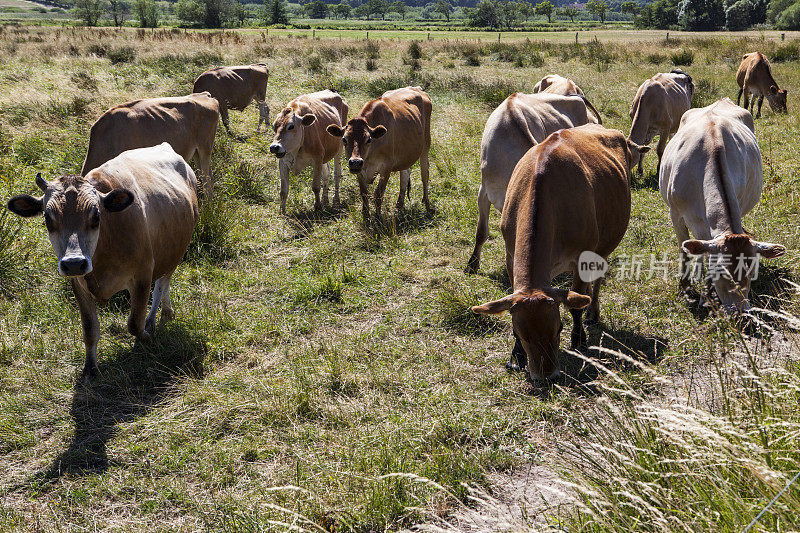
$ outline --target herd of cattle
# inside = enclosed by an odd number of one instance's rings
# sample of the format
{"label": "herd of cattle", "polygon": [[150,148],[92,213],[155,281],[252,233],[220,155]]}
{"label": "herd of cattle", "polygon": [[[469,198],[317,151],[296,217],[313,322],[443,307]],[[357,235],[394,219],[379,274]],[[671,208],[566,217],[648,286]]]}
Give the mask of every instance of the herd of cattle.
{"label": "herd of cattle", "polygon": [[[573,81],[553,74],[542,79],[531,94],[513,93],[489,116],[481,142],[481,177],[475,247],[466,269],[471,273],[478,271],[482,246],[487,239],[490,204],[502,212],[501,229],[506,247],[506,267],[514,290],[509,296],[471,308],[474,313],[494,314],[510,310],[515,341],[510,366],[527,370],[530,376],[551,379],[559,376],[558,348],[561,329],[560,304],[569,309],[573,317],[572,348],[585,344],[583,310],[588,307],[585,324],[598,321],[600,281],[584,282],[578,272],[578,256],[588,250],[607,260],[623,238],[629,223],[631,207],[630,177],[656,134],[661,136],[657,148],[660,189],[680,244],[680,257],[707,254],[729,266],[731,257],[753,262],[786,253],[782,245],[754,241],[743,229],[741,219],[758,203],[762,188],[761,156],[750,111],[758,98],[758,118],[765,96],[775,112],[786,112],[786,91],[778,89],[765,56],[756,52],[744,56],[737,77],[744,109],[725,98],[709,106],[690,110],[694,87],[691,76],[680,70],[657,74],[640,85],[630,111],[631,135],[603,127],[601,116]],[[83,380],[96,376],[99,330],[96,306],[126,288],[131,295],[128,331],[141,340],[153,331],[159,307],[162,322],[174,316],[169,294],[170,279],[188,248],[199,215],[198,180],[187,162],[196,154],[206,201],[213,193],[210,158],[220,116],[229,134],[228,109],[242,110],[255,98],[259,108],[259,128],[270,119],[265,97],[269,72],[264,64],[210,69],[198,77],[189,96],[138,100],[117,106],[104,113],[91,128],[88,151],[80,176],[64,175],[49,182],[37,174],[36,183],[43,196],[17,195],[9,200],[8,209],[22,217],[43,216],[61,275],[69,278],[80,310],[86,353]],[[349,109],[341,95],[331,90],[302,95],[289,102],[273,121],[275,136],[268,150],[279,160],[281,212],[285,213],[289,174],[312,166],[315,209],[329,203],[330,160],[334,160],[334,205],[338,205],[343,150],[349,171],[357,176],[365,222],[369,221],[369,185],[380,175],[373,195],[377,217],[391,172],[400,172],[399,209],[409,193],[411,165],[420,162],[424,204],[430,209],[428,193],[432,101],[419,86],[392,90],[366,104],[356,116],[347,121]],[[728,268],[713,281],[716,293],[725,309],[747,311],[751,270]],[[553,278],[563,272],[573,272],[572,290],[552,287]],[[686,290],[689,280],[685,275],[680,284]]]}

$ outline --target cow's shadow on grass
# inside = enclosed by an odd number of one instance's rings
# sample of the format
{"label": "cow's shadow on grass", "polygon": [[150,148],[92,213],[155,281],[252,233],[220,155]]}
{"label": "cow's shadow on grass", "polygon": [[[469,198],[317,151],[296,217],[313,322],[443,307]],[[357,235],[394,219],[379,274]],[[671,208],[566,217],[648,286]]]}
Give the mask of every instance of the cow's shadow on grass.
{"label": "cow's shadow on grass", "polygon": [[363,226],[364,231],[370,238],[377,239],[384,237],[394,237],[422,231],[439,223],[441,219],[441,214],[434,204],[429,211],[421,202],[415,202],[410,206],[400,209],[383,207],[380,217],[375,217],[374,211],[371,211],[371,217],[369,223]]}
{"label": "cow's shadow on grass", "polygon": [[75,385],[70,413],[75,425],[75,431],[68,448],[59,455],[46,470],[34,476],[41,484],[58,479],[64,475],[90,475],[104,472],[114,461],[107,456],[107,445],[117,432],[119,424],[127,423],[147,414],[152,408],[176,393],[176,385],[184,377],[202,378],[207,349],[206,341],[182,324],[174,322],[157,330],[149,341],[135,343],[132,348],[120,346],[105,355],[100,363],[100,376],[84,386],[79,380]]}
{"label": "cow's shadow on grass", "polygon": [[[562,349],[559,354],[562,376],[555,384],[585,395],[595,396],[601,393],[594,382],[606,372],[603,367],[615,373],[634,372],[639,371],[638,364],[655,365],[661,360],[668,345],[667,339],[659,336],[643,336],[628,328],[612,328],[602,323],[586,327],[588,346],[579,351],[580,356],[570,350]],[[531,394],[543,398],[549,397],[554,384],[530,380]],[[570,331],[571,324],[564,323],[565,330]]]}
{"label": "cow's shadow on grass", "polygon": [[631,190],[641,190],[645,189],[654,190],[659,190],[659,182],[658,173],[654,171],[646,171],[640,175],[635,169],[632,171]]}

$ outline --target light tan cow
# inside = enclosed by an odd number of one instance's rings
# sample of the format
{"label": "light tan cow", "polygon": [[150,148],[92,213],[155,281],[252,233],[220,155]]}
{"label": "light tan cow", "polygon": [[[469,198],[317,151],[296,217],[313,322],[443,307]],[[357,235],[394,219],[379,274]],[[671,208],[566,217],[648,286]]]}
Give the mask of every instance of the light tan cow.
{"label": "light tan cow", "polygon": [[[770,63],[761,52],[753,52],[744,55],[737,72],[736,79],[740,88],[737,98],[738,105],[744,93],[744,107],[752,113],[756,98],[758,96],[758,110],[755,118],[760,118],[764,97],[766,97],[773,112],[778,113],[787,113],[787,91],[779,88],[772,75]],[[749,99],[752,94],[752,100]]]}
{"label": "light tan cow", "polygon": [[[131,296],[131,308],[127,330],[139,339],[146,339],[153,330],[158,309],[162,308],[161,321],[170,320],[174,314],[169,295],[170,278],[187,250],[198,216],[195,173],[167,142],[157,146],[126,151],[82,177],[65,175],[50,182],[37,175],[36,182],[44,196],[16,195],[8,201],[8,209],[22,217],[31,217],[42,214],[58,264],[59,274],[69,278],[80,310],[86,354],[83,376],[85,381],[98,374],[97,351],[100,329],[95,302],[105,302],[118,292],[126,288]],[[153,280],[155,284],[150,313],[147,309]]]}
{"label": "light tan cow", "polygon": [[247,65],[217,67],[204,72],[194,81],[193,92],[208,92],[219,102],[220,113],[225,130],[230,134],[228,109],[243,111],[255,98],[259,111],[259,123],[256,131],[259,131],[262,123],[268,128],[269,122],[269,108],[266,102],[266,89],[269,76],[269,71],[266,65],[262,63]]}
{"label": "light tan cow", "polygon": [[[659,73],[643,83],[638,89],[629,113],[632,123],[629,139],[639,145],[650,145],[655,135],[659,135],[659,141],[656,150],[660,164],[665,147],[669,139],[677,130],[683,113],[690,109],[694,90],[694,85],[691,77],[680,69],[676,69],[668,73]],[[641,159],[638,168],[639,174],[644,173]]]}
{"label": "light tan cow", "polygon": [[482,247],[488,237],[490,206],[502,211],[509,182],[515,166],[529,149],[555,131],[593,122],[583,96],[565,96],[546,93],[535,94],[513,93],[488,118],[481,141],[481,183],[477,201],[479,214],[476,233],[475,247],[465,270],[469,273],[476,273],[479,267]]}
{"label": "light tan cow", "polygon": [[[552,74],[544,77],[535,85],[532,91],[533,94],[542,93],[547,93],[568,96],[577,94],[586,97],[583,91],[573,80],[558,75]],[[599,113],[589,101],[585,99],[586,106],[590,109],[593,114],[588,122],[602,124],[602,120]]]}
{"label": "light tan cow", "polygon": [[381,176],[374,193],[376,220],[380,217],[382,200],[391,172],[400,171],[400,192],[397,203],[398,210],[404,208],[404,196],[409,192],[411,166],[419,160],[423,189],[423,202],[430,211],[428,191],[429,183],[429,154],[431,142],[430,132],[432,105],[429,95],[419,87],[407,87],[385,92],[380,98],[366,103],[358,115],[348,121],[345,127],[332,124],[326,130],[335,137],[343,137],[349,172],[357,174],[362,201],[362,212],[365,223],[369,221],[369,187],[377,174]]}
{"label": "light tan cow", "polygon": [[[335,183],[334,206],[338,207],[340,203],[339,191],[341,175],[341,155],[343,148],[341,141],[327,133],[326,128],[330,125],[341,127],[345,122],[349,110],[348,106],[339,93],[331,90],[326,90],[300,96],[289,102],[276,119],[273,125],[275,136],[269,151],[279,159],[281,213],[285,213],[285,205],[289,190],[288,177],[290,171],[298,174],[311,164],[313,171],[312,189],[315,196],[315,209],[319,209],[328,204],[329,194],[330,160],[334,159],[334,179]],[[320,198],[320,184],[321,180],[323,191],[322,202]]]}
{"label": "light tan cow", "polygon": [[[744,231],[741,218],[754,208],[760,199],[763,183],[761,152],[755,135],[752,114],[725,98],[709,106],[688,111],[684,115],[677,133],[665,151],[659,179],[661,194],[670,211],[671,220],[680,244],[681,254],[682,289],[688,289],[690,272],[686,269],[687,253],[695,255],[710,254],[710,272],[718,296],[725,309],[743,312],[749,308],[748,297],[751,278],[759,257],[772,258],[785,254],[785,246],[755,241]],[[690,240],[689,229],[696,239]]]}
{"label": "light tan cow", "polygon": [[[554,379],[559,376],[558,346],[561,328],[560,303],[570,310],[573,320],[571,343],[573,350],[586,343],[586,336],[581,319],[584,308],[590,305],[586,322],[596,322],[599,318],[599,292],[601,280],[596,280],[589,298],[589,286],[579,266],[579,259],[584,252],[592,252],[605,260],[621,241],[629,223],[631,203],[630,170],[635,165],[640,147],[625,138],[621,132],[592,124],[555,132],[528,151],[517,165],[512,176],[502,214],[501,228],[506,247],[506,266],[513,288],[513,293],[501,299],[471,308],[477,314],[496,314],[510,310],[516,342],[513,354],[520,368],[526,367],[531,377]],[[552,278],[563,272],[573,272],[573,285],[570,291],[552,287]]]}
{"label": "light tan cow", "polygon": [[93,125],[90,132],[89,147],[81,172],[82,176],[127,150],[148,147],[168,142],[176,152],[188,162],[196,154],[199,162],[201,179],[209,196],[213,188],[210,160],[219,119],[219,104],[207,93],[196,93],[181,97],[168,97],[137,100],[116,106],[105,112]]}

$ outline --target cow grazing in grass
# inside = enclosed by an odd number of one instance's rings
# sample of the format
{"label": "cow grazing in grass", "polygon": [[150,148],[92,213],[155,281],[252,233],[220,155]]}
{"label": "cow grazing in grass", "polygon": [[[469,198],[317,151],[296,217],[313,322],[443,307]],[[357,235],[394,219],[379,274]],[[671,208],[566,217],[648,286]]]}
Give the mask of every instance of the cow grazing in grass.
{"label": "cow grazing in grass", "polygon": [[[630,171],[646,148],[641,148],[625,138],[621,132],[590,124],[575,128],[560,130],[529,150],[518,163],[509,184],[501,220],[501,228],[506,247],[506,266],[513,288],[512,295],[471,308],[474,313],[493,314],[510,311],[516,340],[513,358],[521,368],[526,366],[530,375],[553,380],[559,376],[558,346],[561,329],[560,304],[571,310],[573,321],[571,344],[573,350],[586,343],[586,336],[581,319],[584,308],[589,307],[587,322],[596,322],[599,317],[599,292],[601,280],[596,280],[589,298],[589,282],[582,280],[577,261],[583,252],[590,251],[606,259],[622,240],[628,226],[631,206]],[[551,279],[563,272],[573,272],[572,290],[553,288]]]}
{"label": "cow grazing in grass", "polygon": [[[629,113],[632,123],[629,139],[638,145],[650,145],[655,135],[659,135],[659,141],[656,150],[660,166],[662,155],[669,139],[678,129],[681,117],[690,108],[694,90],[694,85],[691,77],[680,69],[676,69],[669,73],[659,73],[647,80],[639,87]],[[641,159],[638,168],[639,174],[644,173]]]}
{"label": "cow grazing in grass", "polygon": [[[297,175],[310,164],[313,169],[313,178],[312,187],[315,197],[315,209],[319,209],[328,204],[330,171],[328,162],[334,159],[334,177],[335,183],[334,206],[338,207],[340,203],[339,189],[340,185],[342,144],[338,139],[328,134],[326,128],[331,125],[341,127],[345,122],[350,108],[336,91],[327,90],[300,96],[291,101],[276,118],[273,127],[276,133],[269,151],[279,159],[281,213],[285,213],[285,206],[289,188],[288,178],[290,170]],[[322,182],[323,195],[320,199],[320,182]]]}
{"label": "cow grazing in grass", "polygon": [[478,272],[482,247],[489,235],[489,218],[491,205],[502,212],[509,182],[513,171],[518,162],[529,149],[557,130],[583,125],[594,121],[589,113],[584,96],[565,96],[546,93],[536,94],[513,93],[489,116],[481,139],[481,184],[478,194],[478,219],[474,251],[470,257],[466,271],[472,273]]}
{"label": "cow grazing in grass", "polygon": [[207,92],[219,102],[219,110],[225,130],[230,134],[228,109],[243,111],[255,98],[259,111],[259,123],[256,131],[260,130],[262,122],[267,128],[269,124],[269,107],[266,102],[266,89],[269,76],[269,71],[264,63],[239,66],[227,66],[214,68],[204,72],[194,81],[193,92]]}
{"label": "cow grazing in grass", "polygon": [[[532,93],[547,93],[565,96],[576,95],[586,96],[583,91],[573,80],[558,75],[552,74],[544,77],[533,88]],[[586,106],[590,109],[594,116],[590,116],[589,122],[602,124],[602,120],[599,113],[587,99],[585,99]]]}
{"label": "cow grazing in grass", "polygon": [[[728,310],[743,311],[749,309],[748,294],[755,263],[759,257],[772,258],[785,254],[785,246],[755,241],[744,230],[741,218],[754,208],[761,196],[763,182],[761,152],[755,135],[752,115],[726,98],[706,107],[691,110],[684,114],[679,130],[665,151],[659,179],[661,195],[669,208],[672,222],[680,245],[682,279],[681,286],[686,291],[690,282],[685,266],[688,255],[709,254],[709,266],[716,292],[723,306]],[[690,240],[690,229],[695,238]]]}
{"label": "cow grazing in grass", "polygon": [[105,112],[93,125],[90,132],[89,147],[80,175],[87,176],[89,172],[127,150],[153,146],[166,142],[188,163],[196,153],[199,161],[201,178],[208,196],[213,189],[210,161],[219,118],[219,104],[207,93],[197,93],[182,97],[168,97],[137,100],[116,106]]}
{"label": "cow grazing in grass", "polygon": [[397,203],[398,210],[404,208],[404,199],[410,186],[410,169],[415,162],[419,161],[423,188],[423,202],[430,211],[428,190],[429,184],[429,155],[431,140],[430,134],[432,105],[429,95],[419,87],[407,87],[385,92],[380,98],[366,103],[356,117],[350,119],[344,127],[334,124],[327,126],[327,130],[331,135],[342,138],[348,160],[348,167],[351,173],[357,174],[362,201],[362,211],[365,223],[369,220],[369,186],[379,174],[380,179],[375,189],[374,197],[376,218],[380,217],[382,200],[391,172],[400,171],[400,192]]}
{"label": "cow grazing in grass", "polygon": [[[186,252],[198,218],[197,184],[194,172],[167,142],[157,146],[126,151],[84,176],[62,176],[49,183],[38,174],[36,184],[44,192],[43,196],[18,195],[9,200],[8,209],[21,216],[30,217],[42,214],[58,264],[59,274],[69,278],[80,310],[86,354],[83,378],[87,380],[98,374],[97,351],[100,329],[95,302],[105,302],[122,289],[127,289],[132,297],[127,330],[139,339],[147,338],[154,328],[157,310],[162,307],[161,320],[166,321],[174,315],[169,296],[170,278]],[[155,282],[149,315],[147,311],[152,282]]]}
{"label": "cow grazing in grass", "polygon": [[761,52],[753,52],[744,55],[737,72],[736,79],[740,88],[737,98],[737,105],[744,94],[744,107],[752,113],[756,98],[758,96],[758,109],[755,118],[760,118],[764,98],[766,97],[771,108],[776,113],[787,113],[787,91],[779,88],[772,75],[770,63]]}

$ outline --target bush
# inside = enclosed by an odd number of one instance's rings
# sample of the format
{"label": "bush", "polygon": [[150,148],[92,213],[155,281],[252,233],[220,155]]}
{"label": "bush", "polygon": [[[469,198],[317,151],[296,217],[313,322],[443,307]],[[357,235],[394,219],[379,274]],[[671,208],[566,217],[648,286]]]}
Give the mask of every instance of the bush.
{"label": "bush", "polygon": [[646,61],[651,64],[656,65],[660,64],[666,61],[666,56],[663,55],[658,53],[651,53],[646,57]]}
{"label": "bush", "polygon": [[673,64],[677,66],[692,66],[694,59],[694,52],[690,50],[682,49],[684,50],[677,51],[670,54],[670,58]]}
{"label": "bush", "polygon": [[780,62],[797,61],[800,57],[800,47],[797,42],[794,42],[779,46],[771,55],[770,61],[776,63]]}
{"label": "bush", "polygon": [[113,65],[114,64],[132,62],[135,58],[136,54],[134,49],[129,46],[122,46],[117,48],[112,48],[108,50],[107,55]]}
{"label": "bush", "polygon": [[412,59],[416,59],[418,60],[422,58],[422,49],[419,41],[414,40],[409,44],[407,52],[409,57]]}

